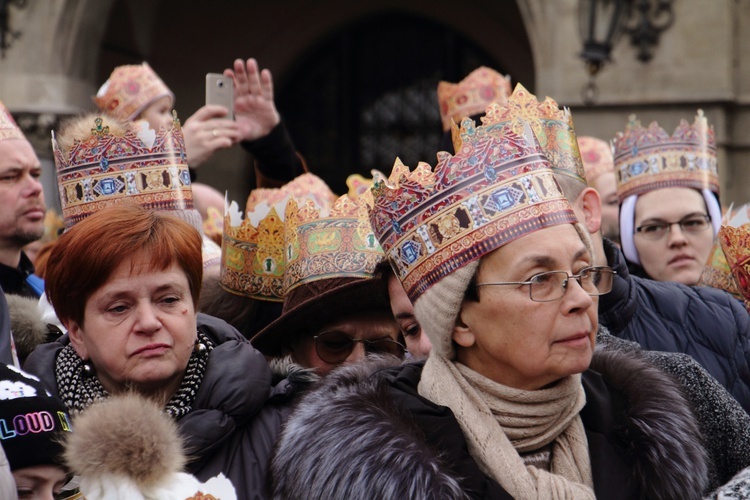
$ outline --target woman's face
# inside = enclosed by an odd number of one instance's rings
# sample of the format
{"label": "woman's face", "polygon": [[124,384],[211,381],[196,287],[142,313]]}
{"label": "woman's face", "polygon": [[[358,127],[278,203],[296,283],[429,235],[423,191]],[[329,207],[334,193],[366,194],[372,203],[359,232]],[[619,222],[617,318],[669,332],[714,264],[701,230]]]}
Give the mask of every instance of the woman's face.
{"label": "woman's face", "polygon": [[137,256],[124,261],[117,267],[104,285],[93,293],[86,303],[83,324],[79,325],[71,320],[67,326],[71,341],[78,355],[92,364],[97,377],[107,391],[115,394],[133,385],[140,393],[171,395],[179,388],[197,336],[196,314],[186,275],[177,263],[162,271],[150,270],[146,256]]}
{"label": "woman's face", "polygon": [[388,278],[388,290],[391,309],[393,316],[397,323],[406,343],[407,349],[413,358],[419,359],[423,359],[427,358],[431,349],[431,343],[428,337],[422,330],[416,319],[413,306],[409,298],[398,279],[391,273]]}
{"label": "woman's face", "polygon": [[[527,390],[539,389],[569,375],[582,372],[588,368],[593,353],[597,328],[597,300],[582,289],[577,280],[570,280],[562,299],[551,302],[535,302],[530,299],[528,285],[500,285],[478,287],[479,302],[464,301],[452,336],[458,345],[457,352],[458,360],[475,371],[496,382],[510,387]],[[562,270],[573,276],[594,263],[572,224],[565,224],[536,231],[511,242],[484,257],[478,271],[476,283],[515,281],[527,281],[533,276],[542,272]]]}
{"label": "woman's face", "polygon": [[172,114],[172,98],[169,96],[163,96],[152,103],[141,113],[138,119],[146,120],[149,124],[150,128],[158,132],[160,127],[163,126],[169,128],[173,119]]}
{"label": "woman's face", "polygon": [[19,500],[53,500],[61,493],[62,489],[66,482],[67,478],[66,472],[62,468],[52,465],[40,465],[13,470],[12,473],[16,484]]}
{"label": "woman's face", "polygon": [[[652,240],[637,231],[634,235],[634,243],[642,266],[651,278],[660,281],[674,281],[693,286],[698,282],[709,256],[714,241],[714,231],[709,222],[709,227],[698,233],[685,233],[678,224],[672,224],[669,231],[660,239]],[[670,223],[684,220],[692,215],[699,216],[707,215],[706,205],[702,194],[696,190],[688,188],[663,188],[639,196],[635,206],[634,228],[650,224],[666,222]]]}

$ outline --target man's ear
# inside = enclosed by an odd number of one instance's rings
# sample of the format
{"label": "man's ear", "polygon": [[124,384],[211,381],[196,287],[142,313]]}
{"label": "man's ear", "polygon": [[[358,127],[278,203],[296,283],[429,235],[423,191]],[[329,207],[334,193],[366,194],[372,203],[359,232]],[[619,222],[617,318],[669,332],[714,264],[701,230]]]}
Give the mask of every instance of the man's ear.
{"label": "man's ear", "polygon": [[587,187],[580,193],[576,203],[582,211],[584,215],[584,221],[580,221],[585,225],[590,234],[595,234],[601,229],[601,199],[599,193],[593,188]]}
{"label": "man's ear", "polygon": [[83,331],[76,321],[72,320],[68,320],[63,322],[68,334],[70,342],[76,352],[81,359],[86,360],[88,359],[88,355],[83,338]]}
{"label": "man's ear", "polygon": [[462,306],[455,323],[452,333],[452,338],[459,346],[467,348],[475,344],[475,338],[473,332],[469,326],[465,324],[462,318],[463,310],[463,306]]}

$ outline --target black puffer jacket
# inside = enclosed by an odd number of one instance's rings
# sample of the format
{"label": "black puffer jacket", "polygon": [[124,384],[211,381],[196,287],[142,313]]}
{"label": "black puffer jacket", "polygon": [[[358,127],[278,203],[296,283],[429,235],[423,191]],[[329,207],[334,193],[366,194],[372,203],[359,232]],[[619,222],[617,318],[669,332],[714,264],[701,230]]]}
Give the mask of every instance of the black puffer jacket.
{"label": "black puffer jacket", "polygon": [[[367,361],[337,369],[329,374],[318,388],[305,395],[286,423],[272,462],[274,497],[280,499],[471,498],[506,499],[511,497],[500,485],[482,472],[470,454],[461,428],[450,409],[433,403],[418,394],[417,387],[422,374],[422,364],[410,364],[384,369],[388,362]],[[660,499],[698,499],[707,485],[705,456],[696,422],[678,387],[667,375],[635,353],[611,351],[601,363],[601,374],[590,369],[583,374],[582,382],[586,393],[586,407],[580,412],[589,447],[596,498],[619,499],[648,498]]]}
{"label": "black puffer jacket", "polygon": [[750,413],[750,316],[742,304],[728,293],[709,287],[690,287],[674,282],[663,282],[645,279],[630,275],[622,253],[611,242],[604,240],[608,263],[616,272],[612,291],[599,299],[599,321],[614,336],[639,343],[644,349],[688,354],[704,367],[712,376],[718,380],[746,411]]}
{"label": "black puffer jacket", "polygon": [[[188,465],[188,471],[203,482],[222,471],[232,482],[240,499],[266,498],[266,471],[272,448],[286,412],[285,395],[274,395],[271,385],[271,372],[264,357],[232,327],[222,320],[202,314],[198,314],[198,328],[214,342],[215,346],[211,353],[204,377],[190,412],[176,422],[184,439],[188,455],[192,460]],[[69,342],[66,335],[56,342],[40,345],[27,360],[23,369],[36,375],[57,395],[57,386],[55,376],[55,361],[59,352]]]}

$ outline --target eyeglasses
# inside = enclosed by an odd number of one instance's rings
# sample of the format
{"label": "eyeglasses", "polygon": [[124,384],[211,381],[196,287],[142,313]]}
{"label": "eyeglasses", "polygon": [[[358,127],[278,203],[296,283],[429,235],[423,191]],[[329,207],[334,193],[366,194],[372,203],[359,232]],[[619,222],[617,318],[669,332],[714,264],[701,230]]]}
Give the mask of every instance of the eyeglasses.
{"label": "eyeglasses", "polygon": [[636,233],[640,234],[645,238],[651,240],[658,240],[662,238],[670,231],[673,225],[679,225],[682,232],[689,234],[697,234],[703,232],[709,227],[710,217],[704,213],[697,215],[691,215],[684,218],[677,222],[657,222],[643,225],[636,228]]}
{"label": "eyeglasses", "polygon": [[610,292],[613,284],[613,276],[617,272],[606,266],[595,266],[582,269],[577,275],[570,275],[564,271],[552,271],[536,274],[527,281],[517,282],[497,282],[479,283],[475,286],[506,285],[528,285],[530,300],[537,302],[549,302],[561,299],[564,295],[568,287],[569,279],[576,279],[584,291],[591,296],[599,296]]}
{"label": "eyeglasses", "polygon": [[389,354],[403,359],[406,352],[406,347],[397,341],[388,338],[372,340],[366,339],[356,339],[343,332],[337,331],[325,331],[313,337],[317,354],[320,359],[330,364],[338,364],[344,362],[352,352],[356,343],[363,343],[366,354]]}

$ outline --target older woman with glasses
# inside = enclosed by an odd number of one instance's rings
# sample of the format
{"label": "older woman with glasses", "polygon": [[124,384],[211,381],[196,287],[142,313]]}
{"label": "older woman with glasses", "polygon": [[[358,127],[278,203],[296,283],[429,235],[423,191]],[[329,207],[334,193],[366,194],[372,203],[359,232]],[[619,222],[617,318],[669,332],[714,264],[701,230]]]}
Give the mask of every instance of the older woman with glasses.
{"label": "older woman with glasses", "polygon": [[[635,353],[609,352],[604,363],[594,355],[598,297],[611,290],[613,271],[595,263],[586,233],[580,227],[529,127],[521,135],[510,131],[492,131],[465,120],[455,157],[442,152],[434,172],[424,163],[412,171],[397,162],[388,180],[376,181],[371,219],[374,230],[413,304],[416,318],[433,345],[427,361],[383,370],[384,363],[354,366],[330,374],[320,389],[306,396],[286,425],[272,463],[274,493],[280,498],[539,498],[550,499],[699,498],[706,484],[706,467],[701,439],[692,412],[672,380]],[[356,433],[356,439],[340,439]]]}

